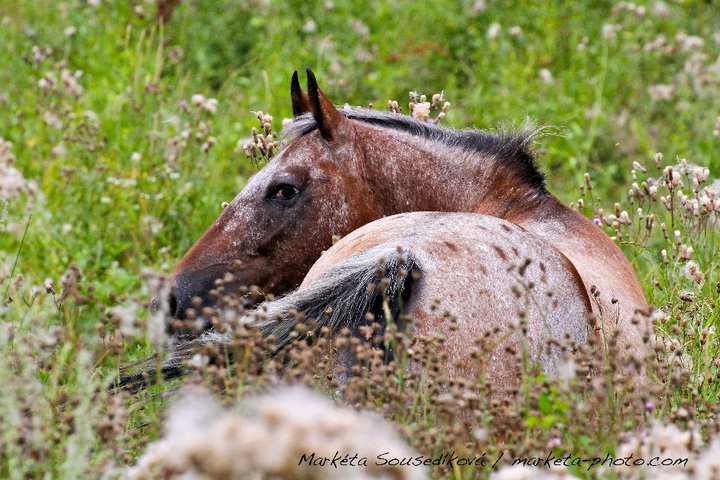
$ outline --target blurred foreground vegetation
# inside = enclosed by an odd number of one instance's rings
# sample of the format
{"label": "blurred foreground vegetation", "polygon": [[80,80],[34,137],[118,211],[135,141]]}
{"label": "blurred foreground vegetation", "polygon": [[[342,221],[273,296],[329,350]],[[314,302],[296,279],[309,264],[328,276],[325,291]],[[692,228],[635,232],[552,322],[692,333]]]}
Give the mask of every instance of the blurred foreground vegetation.
{"label": "blurred foreground vegetation", "polygon": [[[156,23],[154,2],[137,0],[4,0],[0,5],[0,215],[0,321],[3,325],[0,406],[0,423],[5,431],[0,450],[0,476],[37,477],[46,466],[58,479],[101,470],[111,460],[130,463],[144,443],[133,429],[142,422],[135,417],[124,433],[134,439],[129,446],[109,446],[81,422],[68,430],[52,430],[67,412],[66,401],[92,418],[107,416],[107,404],[90,402],[119,365],[153,352],[148,336],[122,337],[107,310],[143,298],[141,274],[145,267],[167,273],[255,171],[240,147],[257,121],[253,111],[271,112],[279,131],[282,118],[290,117],[289,82],[293,71],[312,66],[325,93],[338,104],[386,106],[390,98],[406,105],[408,90],[431,94],[442,90],[452,104],[444,125],[490,129],[501,124],[521,124],[527,117],[558,128],[537,147],[551,190],[565,202],[577,204],[588,172],[593,190],[583,198],[586,215],[629,213],[633,225],[607,223],[610,235],[616,229],[652,303],[668,313],[657,331],[688,358],[690,375],[660,417],[696,395],[716,403],[718,296],[717,215],[674,221],[658,199],[654,234],[643,231],[646,222],[635,210],[650,203],[629,203],[633,169],[639,182],[662,179],[663,171],[655,171],[655,153],[664,153],[663,166],[688,162],[684,193],[692,197],[692,167],[708,168],[707,186],[720,177],[720,9],[701,1],[608,2],[476,1],[281,1],[183,0],[166,26]],[[53,437],[52,450],[39,464],[25,459],[14,435],[24,426],[20,399],[36,398],[37,442]],[[147,437],[158,429],[162,401],[144,410]],[[13,343],[24,335],[41,340],[24,351]],[[12,351],[26,353],[26,363],[10,361]],[[658,233],[662,221],[668,222],[669,242]],[[642,176],[634,161],[651,172]],[[683,239],[673,246],[675,229]]]}

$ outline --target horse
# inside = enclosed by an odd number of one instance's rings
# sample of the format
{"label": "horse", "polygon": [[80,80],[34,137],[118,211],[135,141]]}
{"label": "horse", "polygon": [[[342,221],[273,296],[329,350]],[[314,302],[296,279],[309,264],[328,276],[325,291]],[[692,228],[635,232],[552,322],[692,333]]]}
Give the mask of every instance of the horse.
{"label": "horse", "polygon": [[[575,268],[561,252],[521,227],[496,217],[460,212],[409,212],[376,220],[354,231],[336,243],[317,260],[296,290],[278,299],[268,301],[236,320],[238,324],[250,324],[259,329],[263,337],[275,339],[275,352],[293,344],[297,325],[301,321],[307,325],[302,340],[320,335],[324,328],[336,333],[346,329],[355,337],[370,340],[374,325],[381,328],[373,336],[381,335],[391,322],[417,339],[443,337],[444,359],[443,372],[450,378],[476,379],[484,376],[498,395],[510,391],[520,377],[518,353],[526,354],[529,368],[539,367],[546,375],[555,376],[567,358],[561,343],[572,345],[600,344],[599,331],[592,325],[590,300]],[[233,342],[233,331],[225,334],[209,331],[189,341],[163,364],[163,376],[170,379],[182,373],[182,362],[207,344],[227,345]],[[343,348],[336,348],[335,364],[341,366],[335,378],[344,379],[355,363],[352,347],[348,344]],[[484,369],[476,360],[479,338],[485,338],[491,345]],[[121,380],[126,385],[139,385],[156,375],[146,373]],[[303,312],[302,318],[290,312]]]}
{"label": "horse", "polygon": [[[483,278],[471,275],[472,266],[489,255],[505,262],[513,249],[530,259],[533,265],[544,265],[546,275],[560,275],[565,283],[555,286],[563,293],[552,308],[575,310],[582,303],[597,321],[594,333],[579,334],[582,322],[573,315],[552,317],[552,334],[571,330],[579,341],[598,334],[603,338],[614,335],[628,360],[650,353],[648,305],[635,273],[622,252],[599,227],[549,193],[530,146],[543,129],[526,128],[494,134],[471,129],[461,130],[437,126],[397,113],[355,108],[336,108],[322,92],[312,71],[307,69],[307,93],[301,89],[297,72],[293,74],[290,91],[294,119],[283,131],[284,143],[277,155],[258,171],[203,235],[182,258],[170,276],[175,288],[166,302],[173,317],[182,321],[189,310],[216,303],[211,293],[218,278],[227,278],[226,291],[250,285],[279,297],[309,283],[321,266],[326,272],[337,255],[323,255],[337,237],[343,238],[380,220],[381,227],[372,226],[374,232],[397,232],[399,242],[404,236],[390,225],[399,213],[418,219],[412,230],[421,232],[426,216],[413,217],[414,211],[448,215],[445,223],[478,221],[499,227],[501,234],[482,255],[471,248],[449,248],[442,256],[450,265],[453,254],[465,260],[467,279],[468,300],[454,294],[449,310],[468,311],[467,304],[477,305],[476,310],[462,324],[470,333],[487,318],[500,322],[496,306],[505,304],[497,296],[489,295],[493,285],[508,285],[508,273],[497,269]],[[483,229],[467,227],[472,234],[464,246],[485,245]],[[427,270],[431,253],[428,245],[423,266]],[[418,306],[413,312],[421,318],[425,309]],[[434,239],[452,244],[452,237]],[[364,251],[358,246],[340,252]],[[426,325],[443,326],[431,320]]]}
{"label": "horse", "polygon": [[[601,345],[599,332],[592,324],[590,300],[575,268],[561,252],[521,227],[496,217],[458,212],[408,212],[374,221],[350,233],[325,252],[312,267],[297,290],[278,300],[267,302],[261,321],[253,320],[265,336],[272,335],[280,348],[290,344],[298,319],[287,315],[290,310],[300,311],[313,320],[312,331],[317,335],[325,327],[335,332],[348,328],[355,337],[365,337],[374,322],[384,327],[391,321],[417,338],[442,337],[445,363],[442,371],[452,378],[477,379],[483,374],[497,392],[508,392],[520,376],[516,354],[527,353],[530,366],[539,366],[545,374],[555,377],[564,361],[560,340],[576,346],[589,344],[592,336],[596,348]],[[493,343],[484,372],[473,358],[482,337]],[[340,351],[338,362],[346,372],[354,363],[352,351]],[[379,285],[368,292],[367,285]]]}

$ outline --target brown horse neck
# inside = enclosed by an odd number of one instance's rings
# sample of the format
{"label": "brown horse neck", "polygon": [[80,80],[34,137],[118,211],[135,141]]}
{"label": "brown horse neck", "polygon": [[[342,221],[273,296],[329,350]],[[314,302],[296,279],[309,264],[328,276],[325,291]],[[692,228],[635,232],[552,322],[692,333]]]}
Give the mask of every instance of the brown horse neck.
{"label": "brown horse neck", "polygon": [[366,208],[371,204],[376,216],[385,216],[414,211],[474,212],[501,218],[526,228],[555,246],[570,258],[582,255],[592,256],[596,252],[621,266],[623,270],[631,270],[625,258],[605,233],[582,215],[565,205],[545,189],[525,180],[520,172],[506,159],[423,139],[409,134],[355,123],[355,135],[372,137],[374,141],[358,141],[357,145],[363,145],[357,160],[364,190],[362,203]]}
{"label": "brown horse neck", "polygon": [[[566,206],[552,194],[524,180],[521,174],[504,159],[454,147],[401,133],[359,126],[355,133],[375,136],[375,142],[360,142],[367,146],[361,153],[361,173],[368,187],[368,205],[372,197],[377,210],[386,216],[411,211],[474,212],[505,219],[522,227],[547,241],[565,255],[575,267],[588,289],[593,285],[603,292],[602,302],[617,310],[612,300],[616,298],[622,302],[622,316],[629,319],[634,309],[648,307],[633,268],[621,251],[602,230],[578,212]],[[386,152],[394,152],[390,158]]]}
{"label": "brown horse neck", "polygon": [[[502,160],[469,150],[433,142],[404,133],[357,125],[356,135],[372,135],[381,139],[370,142],[360,142],[363,146],[361,153],[360,168],[363,178],[384,216],[413,211],[475,212],[506,219],[518,216],[544,203],[547,196],[551,197],[546,191],[525,183],[508,167],[502,164]],[[389,158],[387,152],[395,152]]]}

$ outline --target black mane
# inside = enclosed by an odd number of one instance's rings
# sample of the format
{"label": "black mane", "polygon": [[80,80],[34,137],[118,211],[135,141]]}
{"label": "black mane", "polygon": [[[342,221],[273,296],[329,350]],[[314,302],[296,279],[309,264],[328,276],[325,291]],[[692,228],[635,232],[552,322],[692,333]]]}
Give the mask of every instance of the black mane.
{"label": "black mane", "polygon": [[[545,176],[537,165],[535,156],[531,148],[532,142],[546,131],[543,127],[533,127],[528,124],[519,129],[502,129],[496,134],[474,129],[456,129],[423,122],[406,115],[359,108],[340,108],[339,110],[345,117],[366,124],[404,132],[453,147],[476,152],[500,160],[504,166],[512,168],[518,174],[518,179],[543,192],[546,191]],[[283,132],[286,138],[297,138],[317,129],[317,125],[311,115],[306,114],[296,118]]]}

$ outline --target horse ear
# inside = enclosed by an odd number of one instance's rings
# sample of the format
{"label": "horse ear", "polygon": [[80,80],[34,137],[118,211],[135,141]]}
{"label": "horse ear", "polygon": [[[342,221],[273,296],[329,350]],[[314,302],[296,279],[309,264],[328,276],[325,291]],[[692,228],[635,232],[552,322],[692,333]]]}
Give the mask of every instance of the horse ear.
{"label": "horse ear", "polygon": [[315,77],[311,69],[307,68],[308,88],[308,95],[311,111],[314,118],[322,135],[326,140],[330,140],[337,136],[342,130],[344,125],[347,120],[324,94],[319,88]]}
{"label": "horse ear", "polygon": [[298,74],[296,70],[292,76],[291,87],[291,96],[293,116],[296,117],[305,113],[309,113],[311,110],[307,94],[302,91],[298,78]]}

